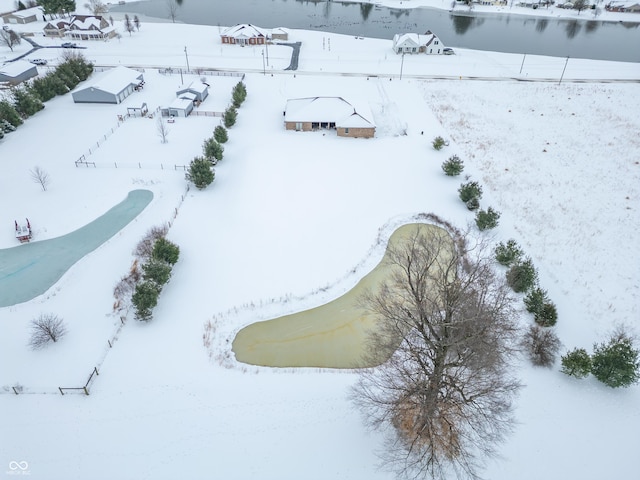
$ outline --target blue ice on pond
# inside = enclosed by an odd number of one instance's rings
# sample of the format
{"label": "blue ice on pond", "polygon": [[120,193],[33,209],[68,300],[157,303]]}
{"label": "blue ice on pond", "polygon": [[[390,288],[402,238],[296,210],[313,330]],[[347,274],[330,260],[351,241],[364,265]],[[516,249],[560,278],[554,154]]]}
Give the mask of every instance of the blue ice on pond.
{"label": "blue ice on pond", "polygon": [[57,238],[29,243],[6,249],[0,249],[0,308],[28,301],[44,293],[62,277],[77,261],[103,244],[128,224],[146,208],[153,198],[153,193],[148,190],[132,190],[126,199],[92,222],[77,230]]}

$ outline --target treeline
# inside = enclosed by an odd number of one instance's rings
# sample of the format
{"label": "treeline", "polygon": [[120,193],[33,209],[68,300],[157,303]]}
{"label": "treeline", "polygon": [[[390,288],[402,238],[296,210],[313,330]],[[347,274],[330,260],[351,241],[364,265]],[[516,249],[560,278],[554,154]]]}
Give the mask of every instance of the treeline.
{"label": "treeline", "polygon": [[58,95],[63,95],[71,91],[82,81],[86,80],[93,71],[93,64],[85,59],[82,55],[75,52],[66,52],[63,56],[63,62],[51,72],[21,85],[11,88],[8,97],[0,101],[0,138],[16,129],[26,119],[44,108],[44,103]]}

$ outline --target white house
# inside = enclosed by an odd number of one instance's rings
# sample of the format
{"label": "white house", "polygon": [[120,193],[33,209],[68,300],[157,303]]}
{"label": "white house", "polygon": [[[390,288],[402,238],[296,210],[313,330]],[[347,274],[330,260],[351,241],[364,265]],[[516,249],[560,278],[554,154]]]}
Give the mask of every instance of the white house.
{"label": "white house", "polygon": [[132,93],[141,89],[144,84],[143,74],[135,70],[122,66],[118,66],[94,77],[93,75],[86,81],[72,92],[72,96],[75,103],[102,103],[119,104]]}
{"label": "white house", "polygon": [[364,106],[357,108],[341,97],[307,97],[303,98],[288,99],[284,114],[285,129],[289,130],[304,131],[312,131],[320,129],[336,129],[338,136],[372,138],[375,134],[375,126],[370,113]]}
{"label": "white house", "polygon": [[393,35],[393,49],[395,53],[400,54],[427,53],[425,54],[442,54],[444,46],[438,37],[430,31],[428,31],[424,34],[409,33]]}
{"label": "white house", "polygon": [[202,102],[207,98],[208,94],[209,85],[200,81],[193,81],[188,85],[184,85],[176,91],[176,96],[179,98],[189,98],[193,101]]}

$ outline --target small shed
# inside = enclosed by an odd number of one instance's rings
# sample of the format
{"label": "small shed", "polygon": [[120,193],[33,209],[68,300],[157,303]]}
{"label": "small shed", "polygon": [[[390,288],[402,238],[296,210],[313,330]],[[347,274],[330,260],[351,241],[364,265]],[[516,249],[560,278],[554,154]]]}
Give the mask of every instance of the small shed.
{"label": "small shed", "polygon": [[123,66],[119,66],[102,73],[93,79],[93,76],[72,92],[72,96],[75,103],[97,103],[118,104],[135,91],[139,91],[144,84],[143,74],[135,70]]}
{"label": "small shed", "polygon": [[8,63],[0,66],[0,83],[7,83],[11,85],[16,85],[38,75],[38,72],[36,66],[27,61],[20,60]]}
{"label": "small shed", "polygon": [[288,30],[284,28],[280,27],[278,27],[271,30],[271,39],[276,40],[282,40],[287,41],[288,39]]}
{"label": "small shed", "polygon": [[200,102],[204,101],[207,97],[209,93],[208,94],[209,85],[200,81],[195,81],[188,85],[184,85],[176,91],[176,96],[179,98],[190,98],[195,101]]}
{"label": "small shed", "polygon": [[3,15],[2,17],[5,24],[25,24],[38,21],[38,20],[42,15],[43,9],[39,6],[30,8],[16,11]]}
{"label": "small shed", "polygon": [[176,98],[169,106],[167,109],[168,111],[168,115],[172,117],[187,117],[193,110],[194,106],[193,101],[188,99]]}

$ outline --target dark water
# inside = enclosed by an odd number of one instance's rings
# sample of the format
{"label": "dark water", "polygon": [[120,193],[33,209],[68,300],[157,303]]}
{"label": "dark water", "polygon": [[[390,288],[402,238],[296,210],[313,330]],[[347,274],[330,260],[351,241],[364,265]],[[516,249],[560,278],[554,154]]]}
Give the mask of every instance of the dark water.
{"label": "dark water", "polygon": [[[370,4],[343,3],[332,1],[275,0],[150,0],[121,6],[113,6],[112,11],[139,13],[161,18],[169,18],[167,1],[178,2],[177,21],[197,24],[231,26],[240,23],[249,23],[266,28],[285,27],[390,39],[397,33],[410,32],[423,33],[430,29],[439,36],[446,46],[512,53],[524,53],[554,56],[635,62],[640,62],[640,23],[595,21],[590,9],[581,13],[583,19],[572,20],[501,14],[469,14],[464,7],[457,7],[452,13],[442,10],[422,8],[406,10],[391,9]],[[630,18],[640,21],[640,15],[628,14]]]}

